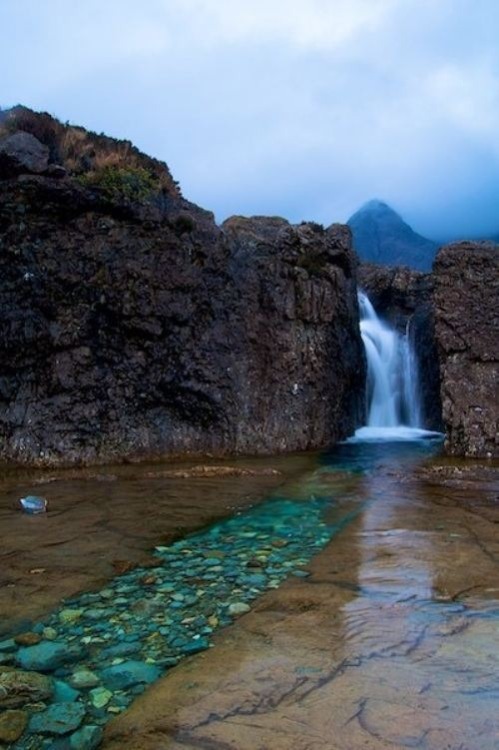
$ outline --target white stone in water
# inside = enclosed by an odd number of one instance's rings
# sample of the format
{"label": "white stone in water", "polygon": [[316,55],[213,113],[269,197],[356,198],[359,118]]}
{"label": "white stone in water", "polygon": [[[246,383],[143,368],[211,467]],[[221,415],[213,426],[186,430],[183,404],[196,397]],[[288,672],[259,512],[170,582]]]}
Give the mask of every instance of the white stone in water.
{"label": "white stone in water", "polygon": [[90,691],[90,697],[93,705],[97,708],[102,708],[106,706],[111,699],[113,695],[110,691],[103,687],[99,687],[94,689]]}
{"label": "white stone in water", "polygon": [[235,602],[229,605],[228,611],[230,615],[238,615],[246,613],[250,611],[250,606],[243,602]]}
{"label": "white stone in water", "polygon": [[69,624],[75,622],[80,619],[83,613],[84,609],[68,609],[70,608],[61,610],[58,616],[61,623],[65,624]]}
{"label": "white stone in water", "polygon": [[94,687],[99,684],[99,678],[92,671],[84,669],[73,673],[73,674],[69,679],[70,684],[77,689]]}

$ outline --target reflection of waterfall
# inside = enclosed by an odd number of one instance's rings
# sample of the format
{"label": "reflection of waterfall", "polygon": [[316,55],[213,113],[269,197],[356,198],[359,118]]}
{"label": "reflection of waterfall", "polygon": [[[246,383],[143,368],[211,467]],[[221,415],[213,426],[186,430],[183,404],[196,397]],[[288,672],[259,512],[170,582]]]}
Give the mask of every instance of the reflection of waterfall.
{"label": "reflection of waterfall", "polygon": [[360,328],[368,365],[367,388],[367,428],[421,427],[421,414],[416,359],[411,345],[409,327],[405,335],[401,335],[380,320],[367,296],[359,291],[359,302],[361,315]]}

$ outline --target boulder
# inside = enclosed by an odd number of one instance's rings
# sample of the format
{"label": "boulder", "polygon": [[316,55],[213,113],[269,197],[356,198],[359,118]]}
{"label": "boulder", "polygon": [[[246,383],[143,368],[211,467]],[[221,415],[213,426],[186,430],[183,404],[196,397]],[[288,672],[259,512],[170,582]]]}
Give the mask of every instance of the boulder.
{"label": "boulder", "polygon": [[26,712],[18,710],[8,710],[0,714],[0,743],[10,744],[18,740],[23,733],[27,725],[28,715]]}
{"label": "boulder", "polygon": [[434,299],[436,339],[440,364],[441,392],[446,439],[445,444],[447,452],[454,455],[477,457],[499,456],[499,406],[498,395],[499,371],[499,247],[488,243],[463,242],[446,246],[438,253],[434,268]]}
{"label": "boulder", "polygon": [[24,173],[35,174],[43,174],[48,169],[49,149],[30,133],[22,132],[17,132],[0,140],[0,178],[9,177]]}
{"label": "boulder", "polygon": [[27,670],[34,670],[42,672],[49,672],[73,662],[77,661],[84,656],[84,649],[78,645],[52,641],[43,641],[36,645],[20,648],[16,656],[17,663],[23,668]]}
{"label": "boulder", "polygon": [[10,671],[2,672],[0,667],[0,709],[18,708],[28,703],[36,703],[50,699],[54,691],[54,682],[50,677],[34,672],[13,669]]}
{"label": "boulder", "polygon": [[86,712],[85,706],[80,703],[72,703],[64,702],[62,703],[54,703],[44,711],[32,715],[29,725],[29,731],[34,734],[55,735],[64,735],[78,728],[83,720]]}

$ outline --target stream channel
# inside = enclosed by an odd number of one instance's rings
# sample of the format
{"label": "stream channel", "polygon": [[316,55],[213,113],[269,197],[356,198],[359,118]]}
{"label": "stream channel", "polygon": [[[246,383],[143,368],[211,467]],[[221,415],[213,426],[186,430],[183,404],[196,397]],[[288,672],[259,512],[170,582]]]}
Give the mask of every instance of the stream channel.
{"label": "stream channel", "polygon": [[[291,474],[264,499],[168,544],[157,543],[146,567],[133,567],[100,587],[70,598],[34,621],[18,621],[13,632],[3,634],[0,646],[0,694],[19,669],[46,675],[36,697],[25,705],[4,702],[1,707],[17,710],[27,718],[27,727],[12,749],[50,749],[205,747],[329,749],[408,747],[498,750],[499,659],[497,649],[499,618],[497,476],[493,469],[439,458],[441,443],[434,435],[415,440],[348,442],[325,454],[309,457],[307,468]],[[317,700],[325,713],[314,717]],[[102,728],[115,718],[102,738]]]}

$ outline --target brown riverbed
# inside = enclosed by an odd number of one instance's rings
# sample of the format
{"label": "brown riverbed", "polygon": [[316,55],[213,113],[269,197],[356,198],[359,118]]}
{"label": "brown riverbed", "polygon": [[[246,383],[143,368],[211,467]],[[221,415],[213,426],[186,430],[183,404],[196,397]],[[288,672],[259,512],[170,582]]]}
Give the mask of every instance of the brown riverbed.
{"label": "brown riverbed", "polygon": [[[96,471],[46,473],[5,470],[0,479],[0,519],[2,534],[0,581],[1,628],[5,631],[48,612],[65,597],[104,585],[123,565],[147,564],[152,547],[253,504],[274,491],[296,498],[315,494],[334,497],[341,512],[358,509],[359,513],[309,565],[309,579],[292,578],[255,602],[252,611],[215,636],[214,647],[177,665],[107,727],[103,747],[107,750],[392,750],[403,747],[427,750],[498,750],[499,744],[499,476],[497,466],[437,459],[424,463],[379,461],[375,470],[362,475],[327,467],[316,454],[270,459],[225,462],[222,473],[209,461],[201,471],[188,464],[112,467]],[[34,492],[49,499],[48,515],[30,518],[14,508],[17,497]]]}
{"label": "brown riverbed", "polygon": [[346,503],[363,502],[363,512],[312,561],[309,579],[292,579],[260,599],[251,612],[216,637],[214,648],[180,664],[139,698],[127,712],[107,726],[105,750],[392,750],[417,747],[426,750],[497,750],[499,743],[499,513],[497,468],[437,461],[428,469],[388,470],[350,480],[326,472],[315,478],[317,489],[341,488]]}
{"label": "brown riverbed", "polygon": [[[153,545],[169,543],[176,538],[257,502],[285,481],[304,472],[318,460],[315,454],[227,461],[205,461],[199,470],[199,461],[162,464],[102,467],[97,470],[88,470],[48,472],[4,467],[0,472],[0,634],[17,629],[54,608],[61,600],[82,591],[98,588],[114,575],[132,565],[148,563]],[[41,495],[48,500],[48,511],[45,515],[29,516],[19,511],[16,501],[27,494]]]}

